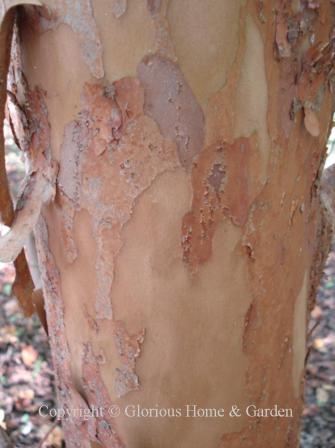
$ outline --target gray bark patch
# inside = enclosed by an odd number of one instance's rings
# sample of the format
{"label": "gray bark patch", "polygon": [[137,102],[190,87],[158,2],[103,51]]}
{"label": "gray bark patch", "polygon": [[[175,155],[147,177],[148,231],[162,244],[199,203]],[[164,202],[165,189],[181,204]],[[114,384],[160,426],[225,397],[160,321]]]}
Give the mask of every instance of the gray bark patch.
{"label": "gray bark patch", "polygon": [[154,55],[145,57],[138,66],[138,76],[143,86],[145,94],[145,99],[144,110],[146,114],[155,120],[163,136],[172,140],[176,143],[181,164],[186,167],[190,166],[195,156],[200,153],[204,143],[204,125],[205,125],[203,112],[194,95],[178,66],[169,60],[158,55]]}

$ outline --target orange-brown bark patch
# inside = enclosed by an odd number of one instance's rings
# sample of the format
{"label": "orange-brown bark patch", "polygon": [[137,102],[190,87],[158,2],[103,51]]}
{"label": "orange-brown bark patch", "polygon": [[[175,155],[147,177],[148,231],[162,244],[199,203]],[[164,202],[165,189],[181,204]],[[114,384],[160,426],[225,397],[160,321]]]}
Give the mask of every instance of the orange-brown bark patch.
{"label": "orange-brown bark patch", "polygon": [[176,168],[179,164],[174,144],[161,136],[156,124],[143,114],[143,90],[138,80],[133,78],[124,78],[110,85],[86,84],[82,96],[82,108],[76,120],[68,124],[65,130],[62,151],[61,167],[58,181],[59,191],[58,202],[63,218],[63,233],[65,240],[65,250],[69,263],[76,259],[77,251],[73,235],[73,224],[74,214],[81,208],[87,209],[92,217],[92,224],[97,243],[96,273],[98,282],[96,309],[98,318],[112,318],[111,295],[115,258],[123,245],[121,235],[123,225],[130,219],[135,199],[151,184],[155,177],[166,170]]}
{"label": "orange-brown bark patch", "polygon": [[182,242],[183,258],[190,266],[192,270],[196,270],[197,266],[205,262],[210,258],[212,251],[212,240],[218,223],[225,217],[229,217],[237,226],[244,226],[247,220],[249,208],[255,193],[254,185],[249,174],[252,167],[258,160],[257,139],[239,138],[233,144],[219,143],[207,147],[200,155],[194,165],[192,173],[193,195],[192,209],[184,217],[182,225]]}

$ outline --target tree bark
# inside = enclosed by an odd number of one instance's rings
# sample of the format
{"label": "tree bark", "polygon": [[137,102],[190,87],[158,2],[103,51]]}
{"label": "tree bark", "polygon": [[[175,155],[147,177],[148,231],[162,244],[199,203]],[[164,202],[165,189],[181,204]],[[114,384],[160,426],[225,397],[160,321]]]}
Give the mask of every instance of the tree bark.
{"label": "tree bark", "polygon": [[[65,0],[18,8],[18,29],[13,40],[8,103],[12,128],[22,150],[28,155],[35,180],[23,203],[31,205],[43,179],[51,193],[35,204],[43,209],[34,230],[41,273],[48,329],[57,381],[59,407],[86,412],[93,408],[104,408],[103,414],[85,420],[73,412],[63,422],[68,447],[154,448],[229,447],[297,447],[303,390],[307,322],[329,242],[330,228],[320,198],[319,186],[332,112],[334,37],[332,29],[334,10],[331,1],[191,0]],[[181,410],[181,417],[133,418],[126,414],[132,407]],[[278,407],[292,410],[293,418],[255,418],[245,413],[249,404],[261,409]],[[198,418],[186,417],[187,405],[226,410],[223,418]],[[241,417],[228,416],[234,404],[241,410]],[[120,416],[107,413],[118,405]]]}

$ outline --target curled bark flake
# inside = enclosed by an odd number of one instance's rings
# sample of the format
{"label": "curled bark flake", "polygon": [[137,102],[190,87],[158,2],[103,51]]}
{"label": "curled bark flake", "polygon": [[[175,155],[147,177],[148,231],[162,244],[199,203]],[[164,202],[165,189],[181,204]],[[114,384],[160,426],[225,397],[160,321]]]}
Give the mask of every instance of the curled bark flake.
{"label": "curled bark flake", "polygon": [[138,66],[138,75],[144,89],[145,97],[144,109],[146,114],[155,120],[164,136],[174,141],[177,145],[180,161],[183,166],[189,167],[194,159],[200,152],[203,148],[205,131],[204,128],[205,125],[203,112],[185,78],[177,65],[176,65],[168,59],[158,55],[153,55],[145,58]]}
{"label": "curled bark flake", "polygon": [[26,151],[29,147],[30,139],[28,135],[29,129],[29,125],[27,117],[24,110],[20,105],[12,91],[8,91],[7,107],[9,114],[9,122],[12,133],[16,144],[21,151]]}
{"label": "curled bark flake", "polygon": [[44,304],[44,298],[42,289],[37,289],[39,290],[35,290],[32,294],[32,300],[34,308],[46,333],[48,336],[48,332],[47,319]]}
{"label": "curled bark flake", "polygon": [[[11,241],[17,232],[21,234],[12,248],[17,252],[20,245],[28,242],[31,235],[30,229],[34,227],[37,221],[43,205],[53,199],[55,194],[55,184],[57,172],[57,164],[50,159],[50,127],[48,119],[48,113],[45,103],[45,94],[41,89],[37,88],[30,90],[22,74],[20,56],[17,50],[17,42],[14,38],[13,47],[14,57],[11,62],[9,85],[10,90],[9,112],[11,123],[20,146],[27,154],[30,166],[30,173],[27,177],[23,192],[17,203],[14,222],[11,230],[6,236],[4,243],[7,248],[12,245]],[[34,311],[33,299],[34,286],[23,251],[15,261],[16,273],[16,278],[14,286],[14,290],[25,312],[30,314]],[[24,117],[25,126],[18,126],[18,122]],[[15,109],[10,107],[15,101]],[[16,115],[20,109],[20,118]]]}
{"label": "curled bark flake", "polygon": [[22,59],[18,28],[17,23],[15,23],[11,51],[11,59],[7,83],[7,101],[8,119],[15,142],[22,151],[26,152],[28,151],[32,136],[29,120],[30,111],[28,109],[29,88],[22,70]]}
{"label": "curled bark flake", "polygon": [[280,85],[276,103],[278,111],[277,116],[280,123],[281,133],[277,136],[281,140],[283,135],[286,143],[290,136],[296,111],[294,106],[300,105],[304,106],[307,101],[313,104],[313,108],[318,110],[322,102],[316,104],[318,93],[322,87],[328,84],[334,64],[334,53],[331,35],[324,32],[325,28],[321,25],[325,20],[325,11],[323,5],[316,2],[306,0],[296,7],[292,6],[292,2],[282,1],[277,1],[276,26],[276,44],[281,61],[279,66]]}
{"label": "curled bark flake", "polygon": [[42,206],[52,200],[55,194],[55,183],[57,172],[57,167],[56,163],[52,163],[50,167],[41,171],[35,172],[28,176],[24,190],[21,197],[18,202],[13,223],[8,233],[0,238],[0,261],[5,262],[10,262],[15,260],[21,251],[25,243],[36,224],[41,212]]}
{"label": "curled bark flake", "polygon": [[[41,88],[37,87],[30,89],[26,83],[21,68],[21,61],[15,57],[11,62],[10,75],[8,85],[8,93],[9,99],[8,103],[9,115],[10,120],[13,126],[14,133],[21,149],[26,153],[28,162],[32,172],[45,168],[48,172],[47,166],[51,159],[50,134],[50,127],[45,98],[46,94]],[[23,88],[22,85],[19,92],[17,86],[23,82],[26,84]],[[17,127],[17,122],[22,123]]]}
{"label": "curled bark flake", "polygon": [[6,15],[9,11],[9,10],[22,5],[27,5],[42,6],[42,2],[38,0],[2,0],[0,3],[0,22],[2,23]]}
{"label": "curled bark flake", "polygon": [[327,82],[331,80],[335,53],[332,55],[331,47],[328,42],[320,48],[319,46],[313,47],[306,58],[304,69],[299,79],[298,86],[298,92],[299,98],[304,104],[311,105],[316,109],[320,109],[322,104],[324,91]]}
{"label": "curled bark flake", "polygon": [[[2,122],[4,118],[4,107],[7,95],[6,82],[6,77],[9,66],[10,51],[13,27],[14,23],[14,7],[21,5],[32,5],[41,6],[41,2],[32,0],[30,1],[11,1],[9,0],[0,4],[1,9],[0,14],[1,25],[0,34],[0,76],[1,80],[0,89],[0,121]],[[15,261],[16,276],[13,288],[14,293],[18,299],[26,315],[30,316],[33,311],[31,297],[34,287],[25,256],[24,252],[16,249],[15,251],[18,256]],[[9,193],[5,168],[3,132],[0,132],[0,210],[1,218],[5,224],[11,225],[15,217],[13,207]],[[15,38],[13,44],[15,48]],[[6,238],[8,243],[9,236]]]}
{"label": "curled bark flake", "polygon": [[[0,26],[0,119],[1,127],[5,116],[5,106],[7,94],[6,85],[6,79],[9,66],[10,52],[11,43],[14,20],[14,14],[13,10],[8,12],[8,5],[2,2],[1,5],[0,17],[1,21]],[[2,222],[9,226],[14,218],[13,207],[9,191],[7,179],[5,163],[4,140],[3,130],[1,128],[0,135],[0,215]]]}

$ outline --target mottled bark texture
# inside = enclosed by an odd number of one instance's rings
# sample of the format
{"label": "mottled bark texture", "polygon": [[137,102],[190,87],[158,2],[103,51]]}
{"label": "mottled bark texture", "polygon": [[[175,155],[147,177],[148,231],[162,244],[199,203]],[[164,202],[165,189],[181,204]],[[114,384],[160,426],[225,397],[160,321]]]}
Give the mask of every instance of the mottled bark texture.
{"label": "mottled bark texture", "polygon": [[[74,415],[63,422],[68,447],[191,448],[297,447],[305,357],[306,325],[328,245],[330,230],[320,198],[319,182],[332,115],[334,37],[332,1],[288,0],[66,0],[40,2],[44,5],[17,7],[17,29],[13,41],[7,104],[15,139],[30,159],[32,173],[47,184],[52,193],[34,203],[43,209],[34,228],[60,407],[86,410],[90,407],[136,404],[145,407],[183,408],[186,403],[208,408],[229,408],[235,404],[242,410],[249,404],[268,409],[276,405],[293,410],[294,418],[207,418],[151,419],[107,416],[84,420]],[[21,208],[33,203],[38,183],[25,193]],[[1,189],[1,214],[7,221],[8,193]],[[18,212],[17,218],[30,228],[35,221]],[[41,291],[35,294],[41,312]],[[5,185],[2,164],[1,185]]]}

